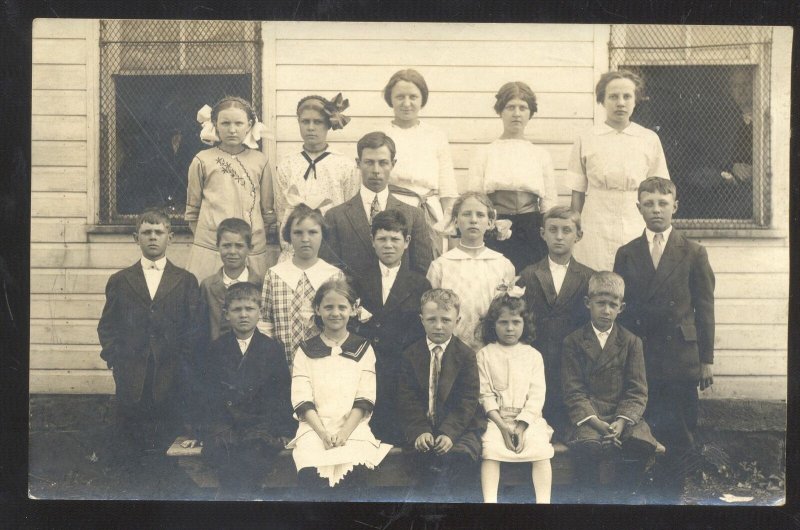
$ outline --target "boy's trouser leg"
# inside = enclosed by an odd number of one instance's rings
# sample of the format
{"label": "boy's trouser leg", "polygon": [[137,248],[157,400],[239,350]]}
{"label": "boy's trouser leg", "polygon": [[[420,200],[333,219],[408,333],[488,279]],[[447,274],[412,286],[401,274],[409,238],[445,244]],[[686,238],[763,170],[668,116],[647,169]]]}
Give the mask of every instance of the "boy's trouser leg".
{"label": "boy's trouser leg", "polygon": [[649,384],[648,406],[645,415],[654,435],[666,448],[666,453],[655,470],[654,477],[658,489],[663,497],[655,500],[660,502],[671,503],[679,502],[685,486],[686,479],[696,468],[699,462],[695,440],[699,399],[696,381],[662,381],[656,380]]}

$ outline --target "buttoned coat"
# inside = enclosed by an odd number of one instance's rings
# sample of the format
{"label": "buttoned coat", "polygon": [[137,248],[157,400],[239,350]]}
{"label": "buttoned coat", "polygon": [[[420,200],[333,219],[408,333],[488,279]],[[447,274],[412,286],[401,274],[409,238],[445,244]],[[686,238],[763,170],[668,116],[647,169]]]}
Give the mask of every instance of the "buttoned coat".
{"label": "buttoned coat", "polygon": [[[344,203],[330,209],[325,215],[325,219],[329,226],[328,235],[322,244],[319,255],[324,260],[341,269],[351,278],[360,278],[366,275],[371,268],[377,267],[378,259],[374,251],[370,225],[359,193]],[[421,209],[412,207],[400,201],[390,193],[387,198],[386,209],[393,209],[401,211],[407,219],[411,241],[408,249],[403,258],[403,265],[421,274],[426,274],[433,258],[429,230],[422,213]]]}
{"label": "buttoned coat", "polygon": [[524,297],[529,308],[533,312],[535,327],[535,339],[532,346],[541,353],[544,362],[547,391],[543,412],[544,416],[558,432],[564,427],[563,422],[565,415],[561,387],[561,365],[563,340],[571,333],[589,321],[589,314],[584,301],[588,288],[588,281],[594,271],[578,262],[574,258],[570,259],[561,288],[557,295],[547,256],[537,263],[530,265],[523,270],[517,283],[526,289]]}
{"label": "buttoned coat", "polygon": [[626,429],[627,437],[642,438],[654,447],[656,443],[642,417],[647,403],[647,381],[641,340],[619,324],[614,324],[603,349],[590,323],[587,323],[566,338],[563,347],[562,386],[564,401],[567,408],[573,432],[567,437],[572,439],[579,428],[576,423],[593,415],[609,423],[621,415],[635,423]]}
{"label": "buttoned coat", "polygon": [[224,334],[210,344],[200,362],[200,377],[203,382],[202,394],[197,401],[204,407],[199,423],[203,426],[201,438],[207,439],[227,430],[232,430],[236,441],[259,438],[269,443],[281,436],[291,437],[295,426],[290,399],[291,379],[282,343],[255,330],[244,355],[241,350],[234,334],[230,332]]}
{"label": "buttoned coat", "polygon": [[[221,267],[217,272],[201,281],[200,288],[201,297],[199,322],[202,329],[206,331],[207,342],[213,341],[230,330],[230,323],[224,318],[223,311],[225,296],[227,290],[223,281],[223,271]],[[248,282],[257,286],[259,292],[262,292],[263,277],[259,276],[252,268],[248,266]]]}
{"label": "buttoned coat", "polygon": [[713,363],[715,327],[714,294],[715,278],[704,246],[687,239],[673,228],[665,246],[657,270],[654,268],[646,236],[637,237],[617,251],[614,269],[625,281],[625,308],[619,320],[632,332],[642,339],[648,378],[652,380],[670,380],[697,381],[700,377],[700,363]]}
{"label": "buttoned coat", "polygon": [[403,354],[398,387],[398,406],[399,418],[405,433],[406,442],[412,445],[420,434],[431,433],[435,437],[444,434],[450,438],[456,451],[464,452],[474,459],[479,457],[481,448],[480,435],[486,428],[486,419],[479,409],[480,384],[476,356],[474,352],[456,336],[452,337],[443,354],[437,394],[436,424],[432,425],[427,416],[431,354],[425,337],[411,345]]}
{"label": "buttoned coat", "polygon": [[140,261],[112,275],[106,285],[106,301],[98,327],[98,335],[101,346],[101,357],[113,371],[117,399],[123,403],[135,403],[141,401],[146,376],[148,357],[152,356],[154,364],[153,399],[156,403],[172,398],[185,390],[184,384],[196,361],[195,356],[198,345],[198,320],[199,290],[197,280],[192,274],[167,260],[155,297],[151,300]]}

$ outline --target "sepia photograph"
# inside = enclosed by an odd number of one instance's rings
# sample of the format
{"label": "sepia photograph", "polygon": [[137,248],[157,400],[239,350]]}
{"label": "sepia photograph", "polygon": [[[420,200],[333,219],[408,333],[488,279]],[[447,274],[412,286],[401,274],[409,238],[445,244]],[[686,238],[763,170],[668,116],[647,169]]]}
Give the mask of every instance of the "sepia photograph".
{"label": "sepia photograph", "polygon": [[38,18],[32,29],[28,496],[32,499],[772,506],[785,505],[790,258],[789,227],[792,27],[750,25],[433,23]]}

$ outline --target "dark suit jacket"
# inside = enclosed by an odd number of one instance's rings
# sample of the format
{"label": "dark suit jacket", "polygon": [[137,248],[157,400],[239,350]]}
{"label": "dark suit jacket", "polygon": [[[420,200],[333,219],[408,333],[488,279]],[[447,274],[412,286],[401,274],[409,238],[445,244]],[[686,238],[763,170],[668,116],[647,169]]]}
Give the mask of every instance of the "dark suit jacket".
{"label": "dark suit jacket", "polygon": [[152,355],[154,364],[153,398],[156,403],[171,399],[183,390],[184,377],[195,363],[194,355],[198,344],[198,320],[199,290],[196,278],[187,271],[167,262],[154,299],[150,298],[141,264],[138,260],[135,264],[112,275],[106,285],[106,301],[98,327],[98,335],[102,349],[100,355],[113,370],[117,399],[123,403],[135,403],[141,401],[147,368],[148,357]]}
{"label": "dark suit jacket", "polygon": [[[230,330],[230,325],[223,316],[223,310],[225,295],[227,290],[223,282],[223,276],[222,267],[215,273],[202,280],[200,287],[201,298],[199,322],[202,329],[207,332],[205,336],[207,341],[212,341]],[[263,282],[263,277],[259,277],[252,268],[248,266],[248,282],[257,286],[261,290]]]}
{"label": "dark suit jacket", "polygon": [[430,352],[424,337],[409,347],[403,355],[398,386],[398,414],[408,443],[413,444],[419,435],[429,432],[436,436],[443,434],[451,439],[455,447],[466,443],[465,450],[476,459],[481,450],[479,434],[486,428],[486,419],[478,408],[479,386],[478,368],[475,353],[454,335],[443,354],[437,397],[437,423],[433,427],[427,417],[428,405],[428,390],[430,371]]}
{"label": "dark suit jacket", "polygon": [[[373,248],[370,225],[359,193],[345,203],[332,208],[326,213],[325,218],[329,226],[328,236],[322,244],[319,255],[322,259],[340,268],[351,278],[359,278],[367,274],[370,269],[377,266],[378,260]],[[433,258],[429,229],[420,209],[412,207],[398,200],[390,193],[387,200],[386,208],[402,211],[408,221],[411,240],[408,250],[403,257],[403,263],[415,271],[425,275]]]}
{"label": "dark suit jacket", "polygon": [[643,341],[648,380],[673,380],[696,381],[700,376],[700,363],[713,363],[715,325],[714,308],[714,291],[715,279],[708,260],[707,252],[700,244],[690,241],[673,229],[666,244],[657,271],[653,266],[645,234],[618,249],[613,269],[625,279],[625,311],[619,316],[622,323]]}
{"label": "dark suit jacket", "polygon": [[273,439],[279,436],[291,436],[296,425],[292,418],[292,409],[290,401],[291,378],[285,357],[283,344],[255,330],[245,355],[243,356],[233,333],[226,333],[211,343],[202,358],[199,370],[201,379],[204,383],[201,396],[195,401],[203,407],[199,423],[204,426],[201,435],[203,439],[230,427],[236,432],[236,439],[258,437]]}

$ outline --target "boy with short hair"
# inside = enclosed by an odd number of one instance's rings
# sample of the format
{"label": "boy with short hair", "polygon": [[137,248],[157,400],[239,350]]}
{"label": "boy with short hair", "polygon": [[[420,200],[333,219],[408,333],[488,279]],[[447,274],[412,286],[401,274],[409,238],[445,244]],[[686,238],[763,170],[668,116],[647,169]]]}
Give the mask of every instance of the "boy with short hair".
{"label": "boy with short hair", "polygon": [[593,271],[575,260],[572,255],[574,246],[582,239],[581,214],[565,206],[554,206],[544,213],[541,234],[548,248],[548,256],[523,270],[517,283],[526,288],[524,297],[535,318],[536,330],[533,346],[542,354],[545,367],[546,393],[543,416],[554,430],[554,440],[564,442],[571,427],[561,390],[562,345],[568,334],[589,322],[589,315],[585,303],[589,279]]}
{"label": "boy with short hair", "polygon": [[252,232],[249,224],[244,220],[237,218],[229,218],[222,221],[218,226],[216,240],[223,266],[215,273],[202,280],[200,285],[201,299],[200,322],[204,325],[208,322],[208,329],[209,341],[214,341],[221,335],[230,330],[228,319],[223,317],[223,307],[227,288],[238,282],[249,282],[261,287],[263,280],[248,264],[247,260],[249,253],[252,249]]}
{"label": "boy with short hair", "polygon": [[135,264],[112,275],[106,285],[106,301],[98,327],[98,335],[101,346],[101,357],[113,371],[116,399],[116,418],[112,451],[116,465],[135,468],[146,450],[163,454],[177,435],[181,433],[188,392],[185,376],[190,370],[197,344],[199,291],[196,278],[189,272],[176,266],[166,258],[166,251],[173,235],[169,217],[159,209],[148,209],[139,216],[134,237],[143,255]]}
{"label": "boy with short hair", "polygon": [[222,494],[249,495],[255,493],[272,466],[277,455],[292,435],[294,425],[290,400],[291,381],[282,343],[261,333],[256,329],[261,309],[261,288],[251,282],[239,282],[229,287],[225,293],[224,318],[231,329],[211,343],[202,358],[199,369],[203,390],[198,404],[203,412],[198,435],[203,442],[202,458],[217,471]]}
{"label": "boy with short hair", "polygon": [[[614,321],[624,308],[625,285],[621,277],[613,272],[601,271],[593,274],[590,279],[585,304],[590,314],[590,322],[566,337],[563,347],[562,380],[564,401],[567,407],[571,424],[568,434],[568,444],[584,459],[579,468],[593,467],[609,456],[609,449],[619,448],[628,459],[638,461],[640,465],[636,471],[641,472],[649,459],[655,452],[657,445],[648,425],[642,418],[647,402],[647,385],[641,340]],[[597,479],[592,469],[588,484]]]}
{"label": "boy with short hair", "polygon": [[695,452],[694,433],[697,423],[698,385],[702,391],[713,384],[713,352],[715,328],[714,305],[715,278],[703,246],[687,239],[671,227],[672,216],[678,209],[675,186],[671,180],[651,176],[639,185],[637,206],[644,219],[646,227],[644,234],[618,249],[613,270],[624,278],[628,292],[623,323],[643,340],[649,392],[649,399],[646,417],[655,435],[667,448],[662,485],[666,487],[665,494],[681,494],[687,471],[686,463]]}
{"label": "boy with short hair", "polygon": [[406,217],[400,210],[388,209],[375,215],[371,228],[373,247],[378,258],[377,266],[370,268],[364,276],[355,279],[355,290],[360,294],[362,312],[354,327],[354,332],[371,341],[376,354],[377,398],[370,425],[377,439],[395,445],[402,444],[403,434],[397,421],[396,390],[402,355],[406,348],[424,336],[425,332],[420,317],[420,296],[432,286],[424,276],[402,265],[402,258],[409,245],[411,238]]}
{"label": "boy with short hair", "polygon": [[432,289],[423,294],[420,302],[422,323],[427,336],[409,347],[403,354],[397,393],[399,419],[405,433],[407,443],[411,444],[417,456],[416,461],[419,472],[416,488],[423,499],[430,500],[445,492],[444,501],[462,501],[479,500],[477,470],[476,463],[480,456],[481,448],[480,434],[486,429],[486,418],[478,412],[479,378],[475,353],[452,333],[459,319],[460,299],[454,292],[448,289]]}

